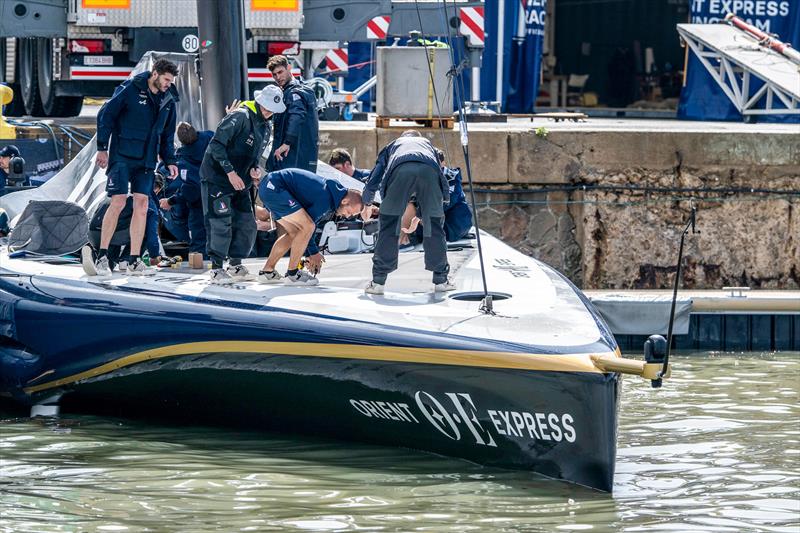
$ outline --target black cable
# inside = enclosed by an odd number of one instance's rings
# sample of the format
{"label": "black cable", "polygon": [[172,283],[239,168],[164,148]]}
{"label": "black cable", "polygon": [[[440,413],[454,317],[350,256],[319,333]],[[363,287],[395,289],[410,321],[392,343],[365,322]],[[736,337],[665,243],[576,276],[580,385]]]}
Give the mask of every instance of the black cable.
{"label": "black cable", "polygon": [[61,160],[61,156],[59,152],[58,144],[58,140],[56,136],[54,131],[50,125],[39,121],[29,122],[24,121],[20,120],[12,120],[14,121],[9,121],[9,123],[16,126],[33,127],[39,127],[48,131],[50,134],[54,144],[54,149],[57,161]]}
{"label": "black cable", "polygon": [[444,150],[444,151],[449,161],[449,150],[442,122],[442,114],[434,77],[434,74],[431,66],[430,55],[428,51],[427,39],[423,30],[423,25],[420,11],[418,1],[414,0],[416,12],[420,28],[419,31],[421,36],[423,48],[424,48],[426,57],[426,63],[428,68],[430,81],[437,110],[437,114],[439,121],[439,130],[441,134]]}
{"label": "black cable", "polygon": [[521,188],[507,189],[477,188],[476,192],[485,194],[489,193],[510,194],[544,194],[552,192],[599,191],[644,192],[673,193],[707,194],[711,193],[720,194],[753,194],[800,195],[800,189],[777,189],[734,187],[708,188],[696,187],[658,187],[634,185],[619,185],[571,184],[557,187],[547,187],[536,189]]}
{"label": "black cable", "polygon": [[[476,205],[473,176],[472,177],[468,138],[468,128],[464,109],[465,105],[463,95],[464,88],[463,83],[463,71],[455,68],[451,73],[456,80],[455,88],[459,120],[460,135],[468,181],[474,221],[476,230],[476,239],[484,296],[480,308],[481,312],[491,315],[495,314],[492,307],[492,300],[489,294],[486,277],[482,246],[480,235],[480,226],[478,210]],[[445,18],[444,17],[446,40],[450,50],[451,62],[455,66],[455,51],[453,47],[453,40],[450,27],[448,23],[449,19],[446,0],[442,0]]]}
{"label": "black cable", "polygon": [[750,202],[763,202],[781,200],[792,202],[797,200],[796,196],[785,196],[776,195],[767,197],[721,197],[673,196],[665,196],[653,197],[634,201],[610,200],[563,200],[559,201],[551,200],[510,200],[484,201],[480,203],[480,207],[503,206],[560,205],[606,205],[620,207],[645,206],[661,203],[670,203],[692,201],[697,203]]}
{"label": "black cable", "polygon": [[63,134],[67,136],[71,141],[75,143],[82,149],[88,143],[83,143],[79,141],[73,136],[69,130],[62,128],[61,129]]}
{"label": "black cable", "polygon": [[89,141],[94,137],[83,130],[75,127],[59,125],[62,130],[66,130],[75,135]]}

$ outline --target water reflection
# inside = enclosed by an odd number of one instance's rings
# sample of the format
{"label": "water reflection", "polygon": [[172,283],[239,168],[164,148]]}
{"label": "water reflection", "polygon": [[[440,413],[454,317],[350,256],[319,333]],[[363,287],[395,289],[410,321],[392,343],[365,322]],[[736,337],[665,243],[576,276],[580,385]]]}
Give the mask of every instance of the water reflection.
{"label": "water reflection", "polygon": [[625,381],[614,497],[567,484],[536,478],[527,473],[497,470],[407,450],[194,427],[173,427],[87,416],[70,416],[56,423],[14,418],[8,410],[0,414],[0,531],[355,531],[749,531],[800,532],[799,434],[800,354],[772,356],[685,356],[676,358],[675,378],[656,392],[643,382]]}

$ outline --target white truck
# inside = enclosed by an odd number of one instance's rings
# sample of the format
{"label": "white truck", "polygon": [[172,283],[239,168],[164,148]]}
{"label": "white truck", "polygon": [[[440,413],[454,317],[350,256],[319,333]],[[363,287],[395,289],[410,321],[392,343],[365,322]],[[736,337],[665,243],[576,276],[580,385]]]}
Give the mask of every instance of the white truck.
{"label": "white truck", "polygon": [[[196,52],[200,45],[197,33],[197,0],[0,0],[0,82],[10,85],[18,97],[5,109],[8,116],[73,116],[79,114],[85,96],[109,97],[117,85],[126,78],[143,53],[149,50],[184,52]],[[296,54],[299,49],[299,31],[303,24],[303,0],[246,0],[244,4],[247,33],[248,77],[251,83],[266,83],[272,76],[266,69],[267,58],[276,53]]]}
{"label": "white truck", "polygon": [[[200,47],[197,30],[197,7],[203,0],[159,0],[0,0],[0,82],[11,86],[17,96],[4,110],[8,116],[73,116],[79,114],[85,96],[107,97],[128,75],[145,51],[194,52]],[[298,65],[306,67],[304,73],[309,78],[328,52],[354,41],[381,40],[368,32],[368,27],[377,16],[391,21],[383,37],[407,36],[410,30],[422,30],[425,35],[442,35],[459,27],[458,10],[466,6],[482,6],[482,0],[449,0],[445,22],[440,0],[241,0],[244,8],[250,89],[255,90],[272,79],[265,65],[270,55],[281,54],[294,56]]]}

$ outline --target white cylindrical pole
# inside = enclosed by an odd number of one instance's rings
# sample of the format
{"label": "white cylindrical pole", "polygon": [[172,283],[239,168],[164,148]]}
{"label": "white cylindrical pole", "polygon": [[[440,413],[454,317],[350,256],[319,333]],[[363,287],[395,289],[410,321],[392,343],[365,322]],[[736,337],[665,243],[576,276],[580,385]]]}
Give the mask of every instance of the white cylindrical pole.
{"label": "white cylindrical pole", "polygon": [[498,0],[498,8],[497,47],[497,52],[496,56],[497,60],[496,77],[496,98],[502,108],[503,95],[502,90],[503,84],[504,36],[505,0]]}
{"label": "white cylindrical pole", "polygon": [[480,67],[472,67],[472,80],[471,100],[475,102],[480,101]]}

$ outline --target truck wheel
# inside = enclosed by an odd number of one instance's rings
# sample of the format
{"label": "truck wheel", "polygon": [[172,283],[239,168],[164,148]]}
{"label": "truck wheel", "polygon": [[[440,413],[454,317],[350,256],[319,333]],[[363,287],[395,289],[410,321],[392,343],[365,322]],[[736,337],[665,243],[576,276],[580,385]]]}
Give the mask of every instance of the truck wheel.
{"label": "truck wheel", "polygon": [[[18,117],[25,114],[24,106],[20,92],[20,88],[19,83],[8,83],[6,78],[7,50],[7,38],[0,38],[0,81],[10,87],[14,92],[14,97],[11,103],[7,104],[3,111],[3,115],[11,117]],[[18,79],[18,67],[15,66],[15,79]]]}
{"label": "truck wheel", "polygon": [[21,94],[25,109],[27,115],[36,116],[43,116],[43,110],[38,88],[37,63],[37,44],[35,39],[31,38],[19,39],[19,67]]}
{"label": "truck wheel", "polygon": [[37,45],[37,67],[39,92],[45,117],[60,117],[75,116],[79,114],[83,103],[83,98],[79,96],[56,96],[56,85],[62,82],[53,80],[53,68],[52,39],[46,38],[39,38]]}

